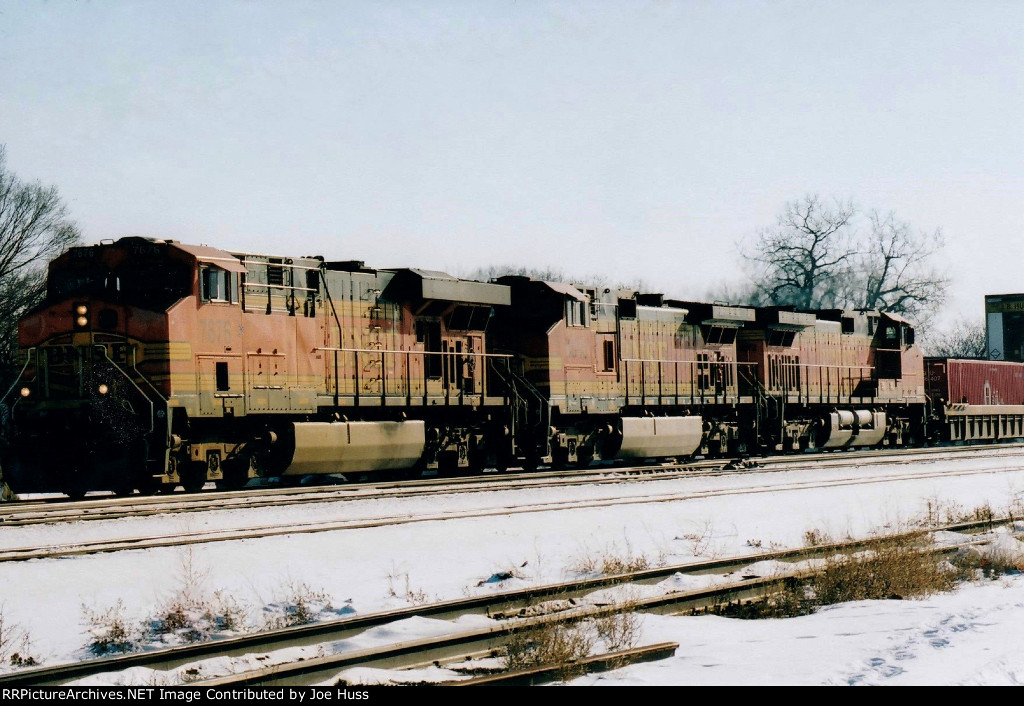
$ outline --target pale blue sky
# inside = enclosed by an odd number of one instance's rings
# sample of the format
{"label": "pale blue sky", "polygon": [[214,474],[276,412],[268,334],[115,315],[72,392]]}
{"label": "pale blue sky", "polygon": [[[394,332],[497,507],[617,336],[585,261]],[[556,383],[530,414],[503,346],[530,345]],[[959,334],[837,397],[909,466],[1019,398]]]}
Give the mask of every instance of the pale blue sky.
{"label": "pale blue sky", "polygon": [[58,185],[89,241],[135,233],[241,249],[453,270],[508,261],[645,281],[657,290],[697,298],[720,281],[737,277],[734,243],[773,221],[785,202],[812,191],[889,211],[925,230],[941,227],[949,240],[944,259],[954,274],[953,310],[979,316],[984,292],[1024,291],[1024,2],[694,2],[509,2],[297,2],[117,2],[0,0],[0,142],[7,145],[9,166],[22,176]]}

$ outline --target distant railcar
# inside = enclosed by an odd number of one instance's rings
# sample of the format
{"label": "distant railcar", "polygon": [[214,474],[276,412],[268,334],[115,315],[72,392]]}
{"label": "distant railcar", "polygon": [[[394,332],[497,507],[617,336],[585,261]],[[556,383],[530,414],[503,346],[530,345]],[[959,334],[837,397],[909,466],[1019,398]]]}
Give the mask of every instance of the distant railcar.
{"label": "distant railcar", "polygon": [[966,359],[926,358],[925,365],[929,397],[932,401],[942,440],[959,442],[993,441],[1003,439],[1024,438],[1024,363]]}

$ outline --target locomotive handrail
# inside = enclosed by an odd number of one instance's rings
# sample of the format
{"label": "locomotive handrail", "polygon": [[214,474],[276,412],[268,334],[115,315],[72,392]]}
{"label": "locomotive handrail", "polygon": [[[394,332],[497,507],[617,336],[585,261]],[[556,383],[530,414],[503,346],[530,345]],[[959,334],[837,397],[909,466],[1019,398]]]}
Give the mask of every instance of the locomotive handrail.
{"label": "locomotive handrail", "polygon": [[303,287],[291,285],[278,285],[266,283],[252,282],[247,282],[242,283],[242,287],[257,288],[264,288],[279,289],[291,291],[295,291],[318,292],[319,290],[315,288]]}
{"label": "locomotive handrail", "polygon": [[795,367],[818,368],[825,368],[869,370],[873,370],[874,366],[835,364],[817,364],[789,362],[781,362],[778,364],[782,367]]}
{"label": "locomotive handrail", "polygon": [[155,419],[154,403],[136,382],[119,366],[109,357],[106,350],[106,346],[93,344],[92,348],[95,350],[101,350],[105,359],[134,387],[149,405],[149,427],[148,432],[153,432],[155,428],[154,417]]}
{"label": "locomotive handrail", "polygon": [[[167,399],[163,393],[137,368],[136,346],[131,346],[132,357],[131,368],[161,400],[166,401]],[[105,352],[105,357],[109,358]],[[116,366],[116,362],[112,364]]]}
{"label": "locomotive handrail", "polygon": [[[632,385],[639,385],[639,399],[657,396],[660,405],[665,397],[678,399],[688,397],[691,404],[706,403],[708,399],[728,401],[730,397],[738,398],[741,394],[739,375],[732,376],[733,369],[739,372],[756,366],[757,363],[729,360],[665,359],[621,358],[623,379],[627,401],[634,396],[630,391]],[[647,381],[647,367],[652,364],[658,364],[656,381]],[[639,380],[631,380],[629,363],[640,363]],[[680,364],[689,374],[687,380],[682,380],[679,373]],[[665,365],[674,372],[670,377],[665,374]]]}
{"label": "locomotive handrail", "polygon": [[[816,396],[820,403],[821,397],[851,398],[855,396],[856,384],[874,381],[874,366],[866,365],[824,364],[815,364],[791,361],[779,360],[775,363],[780,370],[797,370],[796,380],[787,381],[776,381],[776,384],[767,387],[770,394],[785,394],[796,393],[798,400],[802,397],[808,403]],[[818,391],[816,395],[812,393],[811,388],[814,381],[811,375],[799,375],[801,369],[818,370],[817,381]],[[823,373],[834,370],[838,373],[834,388],[832,375],[823,375]]]}
{"label": "locomotive handrail", "polygon": [[467,356],[501,358],[510,358],[515,357],[511,354],[503,354],[463,351],[459,352],[453,351],[431,351],[409,350],[383,349],[352,348],[342,347],[315,347],[313,350],[345,352],[370,353],[378,354],[383,353],[391,353],[452,356]]}
{"label": "locomotive handrail", "polygon": [[[386,367],[383,363],[385,354],[403,354],[408,358],[405,366],[405,394],[400,393],[391,397],[403,396],[411,402],[413,395],[411,356],[440,356],[452,359],[464,358],[499,359],[513,358],[512,354],[502,354],[468,351],[433,351],[319,346],[312,349],[316,351],[326,351],[335,353],[335,404],[338,405],[338,394],[339,369],[337,362],[337,353],[352,353],[354,365],[354,397],[358,405],[360,395],[359,354],[369,354],[380,357],[380,362],[375,361],[371,364],[380,364],[380,375],[369,379],[374,382],[379,381],[381,389],[379,394],[374,393],[367,396],[388,398],[386,371]],[[430,395],[428,381],[439,376],[428,375],[424,364],[422,384],[422,396],[425,404]],[[451,404],[452,392],[450,383],[444,385],[443,394],[446,405]],[[486,376],[480,376],[481,389],[479,393],[469,393],[486,397]],[[467,393],[463,390],[460,384],[457,394],[460,405]]]}
{"label": "locomotive handrail", "polygon": [[[292,263],[281,262],[281,263],[257,262],[254,264],[269,264],[276,267],[299,269],[311,271],[318,271],[324,268],[322,261],[318,266],[303,265]],[[240,259],[243,264],[247,263],[250,258],[270,258],[276,256],[263,255],[256,253],[248,253],[230,252],[236,257],[241,256]],[[307,258],[311,260],[316,258]]]}
{"label": "locomotive handrail", "polygon": [[37,367],[38,367],[38,351],[37,346],[27,349],[25,362],[18,374],[8,389],[0,399],[0,403],[4,403],[7,398],[17,385],[28,366],[31,360],[32,355],[35,354]]}
{"label": "locomotive handrail", "polygon": [[707,360],[705,361],[693,359],[655,359],[633,358],[620,358],[622,362],[662,363],[692,363],[716,365],[757,366],[756,362],[721,360]]}

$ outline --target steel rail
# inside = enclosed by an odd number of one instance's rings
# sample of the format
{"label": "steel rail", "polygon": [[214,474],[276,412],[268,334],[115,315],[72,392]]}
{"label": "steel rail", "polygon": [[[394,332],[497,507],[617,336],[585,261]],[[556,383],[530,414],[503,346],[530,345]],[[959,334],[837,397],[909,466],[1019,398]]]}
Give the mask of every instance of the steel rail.
{"label": "steel rail", "polygon": [[[496,624],[433,637],[356,650],[267,666],[246,672],[193,682],[193,686],[260,686],[310,685],[337,678],[342,670],[354,667],[386,669],[399,669],[428,660],[440,661],[449,660],[468,651],[499,650],[514,632],[615,615],[628,608],[629,612],[650,612],[668,615],[707,609],[726,603],[760,599],[790,581],[808,579],[819,573],[818,569],[798,569],[791,572],[765,577],[755,577],[722,585],[629,599],[627,604],[613,602],[578,606],[567,610],[531,617],[510,619]],[[964,545],[925,550],[940,554],[955,552]]]}
{"label": "steel rail", "polygon": [[568,667],[572,670],[573,675],[586,674],[601,671],[607,671],[638,663],[661,660],[673,657],[680,644],[672,642],[665,642],[595,655],[573,661],[571,665],[559,664],[543,665],[513,672],[506,672],[451,682],[441,682],[442,686],[530,686],[560,680]]}
{"label": "steel rail", "polygon": [[263,538],[286,535],[305,534],[441,521],[642,504],[649,504],[732,496],[900,482],[949,477],[960,477],[998,473],[1016,473],[1021,469],[987,468],[859,477],[821,481],[813,480],[781,484],[765,484],[752,487],[636,496],[623,496],[580,501],[559,500],[520,505],[416,515],[403,514],[353,520],[334,520],[242,528],[196,531],[174,535],[154,535],[91,541],[72,544],[0,549],[0,562],[48,559],[132,550],[186,546],[208,543]]}
{"label": "steel rail", "polygon": [[433,494],[455,494],[507,489],[511,490],[627,482],[639,482],[697,477],[717,477],[741,474],[778,472],[848,465],[854,460],[860,465],[882,465],[895,461],[899,463],[928,462],[936,456],[951,457],[970,454],[979,458],[1015,456],[1014,449],[1024,448],[1024,443],[997,447],[956,447],[929,449],[927,453],[908,453],[843,455],[842,459],[807,455],[758,461],[757,467],[723,468],[727,463],[720,459],[683,464],[625,467],[606,466],[572,470],[508,474],[491,474],[461,478],[432,478],[410,481],[307,488],[266,488],[173,497],[109,498],[81,501],[19,503],[7,506],[0,513],[0,527],[142,517],[216,510],[239,509],[370,499],[387,499]]}

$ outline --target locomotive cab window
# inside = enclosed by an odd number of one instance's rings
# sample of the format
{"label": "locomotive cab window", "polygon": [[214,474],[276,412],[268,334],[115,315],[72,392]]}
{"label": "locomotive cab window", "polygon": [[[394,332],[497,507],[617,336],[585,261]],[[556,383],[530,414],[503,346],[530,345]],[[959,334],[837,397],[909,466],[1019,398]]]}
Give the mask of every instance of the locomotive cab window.
{"label": "locomotive cab window", "polygon": [[571,299],[567,299],[565,303],[565,319],[568,326],[579,327],[589,326],[590,320],[586,313],[587,311],[586,302]]}
{"label": "locomotive cab window", "polygon": [[233,288],[235,280],[235,275],[213,265],[201,268],[201,296],[203,301],[210,301],[233,302],[234,298]]}

